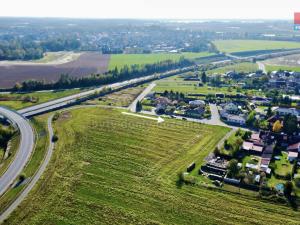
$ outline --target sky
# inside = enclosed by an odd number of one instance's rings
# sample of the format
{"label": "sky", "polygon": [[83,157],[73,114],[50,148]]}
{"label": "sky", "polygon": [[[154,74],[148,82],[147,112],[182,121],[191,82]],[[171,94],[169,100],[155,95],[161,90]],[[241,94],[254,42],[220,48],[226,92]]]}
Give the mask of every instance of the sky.
{"label": "sky", "polygon": [[300,0],[2,0],[1,5],[0,16],[27,17],[54,17],[89,18],[123,18],[146,19],[288,19],[292,20],[295,12],[300,12]]}

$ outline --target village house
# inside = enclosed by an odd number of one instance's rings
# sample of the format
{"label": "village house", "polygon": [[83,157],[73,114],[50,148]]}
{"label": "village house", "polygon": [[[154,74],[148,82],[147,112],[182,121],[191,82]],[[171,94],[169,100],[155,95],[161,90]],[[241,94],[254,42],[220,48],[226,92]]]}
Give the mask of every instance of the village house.
{"label": "village house", "polygon": [[221,107],[224,107],[220,110],[220,114],[221,118],[225,119],[228,123],[236,124],[242,126],[244,126],[246,123],[246,117],[242,112],[241,114],[241,110],[238,105],[237,105],[233,103],[230,103],[221,105]]}
{"label": "village house", "polygon": [[260,137],[259,133],[255,133],[253,134],[252,134],[250,139],[248,140],[243,142],[242,146],[242,150],[246,151],[248,154],[261,155],[263,151],[264,147],[264,143]]}

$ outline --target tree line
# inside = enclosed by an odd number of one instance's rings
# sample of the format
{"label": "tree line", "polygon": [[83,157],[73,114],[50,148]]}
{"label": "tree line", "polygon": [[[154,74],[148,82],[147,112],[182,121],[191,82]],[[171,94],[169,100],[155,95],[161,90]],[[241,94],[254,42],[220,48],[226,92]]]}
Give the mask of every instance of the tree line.
{"label": "tree line", "polygon": [[52,51],[64,51],[79,50],[81,45],[79,41],[75,39],[65,39],[60,38],[56,39],[53,39],[41,42],[36,42],[16,39],[12,40],[0,40],[0,60],[31,60],[38,59],[42,58],[45,52]]}
{"label": "tree line", "polygon": [[34,91],[52,89],[62,89],[69,88],[86,87],[98,85],[103,85],[122,81],[131,79],[150,75],[156,73],[161,73],[170,70],[178,69],[178,68],[190,66],[194,64],[194,62],[183,57],[181,57],[179,61],[173,62],[175,61],[169,60],[163,61],[152,64],[139,65],[137,64],[130,66],[126,65],[120,69],[116,68],[107,72],[103,74],[93,74],[89,76],[85,77],[77,78],[72,77],[67,74],[62,74],[57,82],[50,83],[46,83],[45,81],[32,80],[28,80],[21,83],[17,83],[13,88],[12,91]]}

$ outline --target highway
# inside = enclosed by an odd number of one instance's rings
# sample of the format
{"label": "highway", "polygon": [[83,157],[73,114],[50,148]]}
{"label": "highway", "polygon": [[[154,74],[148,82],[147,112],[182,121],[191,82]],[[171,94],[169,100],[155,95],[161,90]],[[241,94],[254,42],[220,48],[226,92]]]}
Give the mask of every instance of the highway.
{"label": "highway", "polygon": [[6,171],[0,178],[0,196],[4,194],[17,178],[18,178],[30,157],[34,147],[34,134],[32,128],[27,120],[22,116],[15,112],[3,107],[0,107],[0,114],[3,115],[16,125],[19,129],[20,133],[20,141],[19,148],[17,151],[14,159]]}
{"label": "highway", "polygon": [[103,86],[95,89],[76,94],[66,97],[54,100],[44,103],[26,108],[19,110],[18,113],[23,115],[25,117],[31,117],[37,115],[42,114],[46,112],[52,111],[56,109],[62,108],[75,103],[78,99],[82,99],[90,96],[98,92],[100,92],[106,89],[112,89],[112,90],[121,88],[128,87],[135,84],[140,84],[140,83],[153,80],[163,78],[183,72],[186,72],[194,69],[193,65],[192,67],[187,67],[183,69],[178,69],[159,74],[156,74],[138,78],[133,79],[108,85]]}
{"label": "highway", "polygon": [[[19,110],[18,113],[19,113],[26,117],[30,117],[41,114],[71,105],[76,103],[77,99],[83,99],[94,94],[95,93],[100,92],[106,89],[111,88],[112,90],[122,88],[128,87],[132,85],[137,84],[144,82],[163,78],[174,75],[179,73],[186,72],[194,70],[194,66],[190,66],[181,69],[177,69],[166,72],[165,73],[155,74],[143,77],[133,79],[104,86],[96,88],[95,89],[76,94],[66,97],[54,100],[44,103]],[[213,62],[210,64],[215,65],[222,64],[232,62],[235,60],[250,60],[256,58],[262,59],[268,57],[273,57],[291,54],[299,53],[300,51],[299,49],[295,50],[292,50],[267,54],[263,54],[249,57],[239,57],[239,59],[234,58],[230,55],[232,59],[220,61]]]}
{"label": "highway", "polygon": [[52,142],[53,130],[52,125],[52,121],[53,115],[51,115],[48,119],[48,123],[47,123],[49,134],[49,143],[48,150],[44,159],[41,165],[38,170],[30,181],[26,187],[21,193],[12,203],[0,216],[0,223],[2,223],[18,206],[26,197],[28,194],[32,189],[39,179],[45,170],[47,166],[50,161],[54,148],[54,143]]}

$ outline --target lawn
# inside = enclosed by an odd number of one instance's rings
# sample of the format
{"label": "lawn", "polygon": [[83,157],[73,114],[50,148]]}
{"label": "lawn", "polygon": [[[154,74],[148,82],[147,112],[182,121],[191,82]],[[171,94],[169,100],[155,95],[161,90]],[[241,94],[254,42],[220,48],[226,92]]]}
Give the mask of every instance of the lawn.
{"label": "lawn", "polygon": [[54,125],[59,138],[50,165],[35,189],[5,224],[153,224],[290,224],[297,224],[300,218],[300,214],[284,205],[278,205],[240,194],[235,194],[209,189],[203,186],[176,185],[177,173],[184,170],[191,161],[201,162],[229,129],[169,119],[159,125],[154,121],[123,115],[118,110],[89,108],[73,110],[69,118]]}
{"label": "lawn", "polygon": [[292,170],[293,166],[289,161],[288,158],[288,154],[286,152],[282,152],[282,154],[278,156],[280,156],[280,160],[275,160],[275,174],[276,174],[283,177],[289,175],[287,174],[292,174]]}
{"label": "lawn", "polygon": [[190,52],[185,52],[183,53],[164,53],[142,54],[112,54],[110,60],[109,65],[109,69],[113,69],[116,67],[121,68],[125,66],[126,65],[130,66],[131,65],[137,64],[141,65],[146,64],[150,64],[166,60],[169,60],[178,61],[182,55],[186,58],[191,59],[209,56],[213,55],[213,53],[205,52],[194,53]]}
{"label": "lawn", "polygon": [[[56,99],[64,97],[78,93],[82,91],[81,89],[70,89],[68,90],[53,91],[39,92],[22,93],[2,94],[0,92],[0,98],[7,98],[10,100],[0,100],[0,105],[2,106],[6,106],[13,109],[20,109],[45,102]],[[30,97],[34,99],[38,99],[36,100],[38,101],[30,102],[23,100],[26,97]]]}
{"label": "lawn", "polygon": [[249,51],[264,50],[283,49],[287,49],[300,48],[300,43],[295,42],[281,41],[277,41],[257,40],[216,40],[218,41],[214,41],[214,43],[218,49],[222,52],[232,53],[237,52]]}

